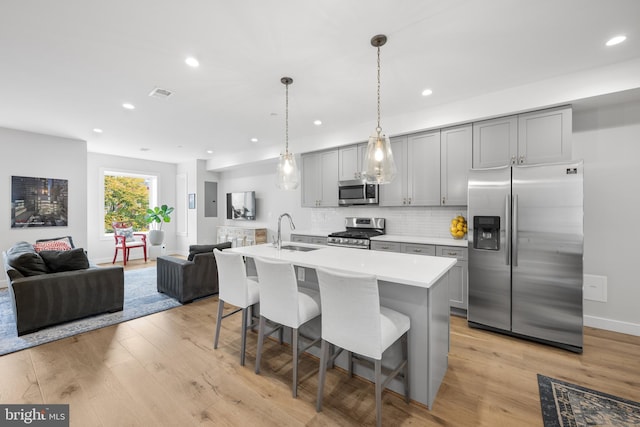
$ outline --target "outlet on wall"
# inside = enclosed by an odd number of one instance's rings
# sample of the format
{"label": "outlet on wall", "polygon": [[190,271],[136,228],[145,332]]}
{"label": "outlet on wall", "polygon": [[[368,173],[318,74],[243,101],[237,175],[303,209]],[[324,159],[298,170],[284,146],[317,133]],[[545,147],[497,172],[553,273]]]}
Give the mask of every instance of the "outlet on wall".
{"label": "outlet on wall", "polygon": [[601,302],[607,302],[607,276],[602,276],[585,274],[583,280],[583,299]]}

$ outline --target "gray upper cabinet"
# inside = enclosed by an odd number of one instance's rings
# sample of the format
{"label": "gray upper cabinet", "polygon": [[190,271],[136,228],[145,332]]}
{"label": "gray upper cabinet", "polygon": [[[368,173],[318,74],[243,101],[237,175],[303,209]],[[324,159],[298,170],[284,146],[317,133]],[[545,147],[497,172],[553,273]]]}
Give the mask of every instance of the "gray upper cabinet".
{"label": "gray upper cabinet", "polygon": [[391,138],[391,145],[398,173],[395,179],[389,184],[381,185],[379,193],[379,205],[384,206],[431,206],[440,204],[440,130],[413,135]]}
{"label": "gray upper cabinet", "polygon": [[322,152],[302,154],[302,207],[331,207],[338,206],[338,150],[331,150]]}
{"label": "gray upper cabinet", "polygon": [[338,160],[339,164],[338,179],[341,180],[363,179],[364,163],[364,158],[367,146],[366,142],[361,144],[353,145],[340,148],[338,152]]}
{"label": "gray upper cabinet", "polygon": [[473,168],[481,168],[521,164],[533,164],[566,161],[571,159],[572,112],[571,107],[561,107],[479,122],[473,124]]}
{"label": "gray upper cabinet", "polygon": [[473,123],[473,168],[483,168],[503,166],[515,164],[517,158],[518,128],[518,116],[511,116],[496,119]]}
{"label": "gray upper cabinet", "polygon": [[406,166],[407,136],[400,137],[395,137],[390,139],[391,147],[396,165],[397,170],[397,174],[394,180],[390,184],[379,185],[379,206],[401,206],[407,204],[407,173]]}
{"label": "gray upper cabinet", "polygon": [[546,163],[572,160],[571,159],[572,109],[566,108],[552,109],[518,115],[518,164],[526,164]]}
{"label": "gray upper cabinet", "polygon": [[441,130],[441,188],[440,193],[441,197],[440,204],[444,206],[463,206],[467,205],[468,172],[472,165],[472,124]]}

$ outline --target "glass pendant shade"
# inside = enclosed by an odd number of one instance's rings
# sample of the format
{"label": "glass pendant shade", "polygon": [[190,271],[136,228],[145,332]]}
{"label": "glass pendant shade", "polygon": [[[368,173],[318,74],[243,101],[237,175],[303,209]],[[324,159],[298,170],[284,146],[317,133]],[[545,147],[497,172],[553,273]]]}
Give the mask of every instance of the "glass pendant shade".
{"label": "glass pendant shade", "polygon": [[365,164],[365,178],[368,183],[379,184],[387,184],[393,181],[397,173],[396,167],[389,138],[381,132],[376,131],[369,138],[364,160]]}
{"label": "glass pendant shade", "polygon": [[388,184],[393,181],[397,173],[396,167],[389,138],[383,133],[380,123],[381,112],[380,103],[380,47],[386,43],[387,39],[385,35],[380,34],[375,36],[371,39],[371,45],[377,48],[377,126],[369,139],[364,161],[365,175],[365,179],[367,183],[378,184]]}
{"label": "glass pendant shade", "polygon": [[293,79],[289,77],[281,77],[281,83],[285,85],[286,90],[285,119],[285,148],[284,153],[281,153],[277,168],[277,180],[276,184],[279,189],[286,190],[293,190],[297,188],[299,184],[299,174],[294,154],[288,151],[288,143],[289,137],[288,133],[289,101],[288,91],[289,85],[293,83]]}
{"label": "glass pendant shade", "polygon": [[299,184],[299,175],[294,154],[287,151],[279,156],[280,157],[277,169],[277,188],[284,190],[293,190],[297,188]]}

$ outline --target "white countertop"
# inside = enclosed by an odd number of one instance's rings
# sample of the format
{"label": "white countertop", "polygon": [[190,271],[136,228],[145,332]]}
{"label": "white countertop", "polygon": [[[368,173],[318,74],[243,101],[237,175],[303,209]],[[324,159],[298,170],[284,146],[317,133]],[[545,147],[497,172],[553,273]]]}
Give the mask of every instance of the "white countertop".
{"label": "white countertop", "polygon": [[388,242],[396,242],[418,244],[427,244],[448,246],[467,247],[469,242],[465,239],[442,238],[438,237],[425,237],[415,236],[395,235],[386,234],[381,236],[372,237],[370,240]]}
{"label": "white countertop", "polygon": [[374,274],[380,280],[425,288],[429,288],[437,282],[457,261],[453,258],[428,256],[356,249],[291,242],[283,242],[282,245],[313,247],[319,249],[305,252],[283,249],[279,251],[271,244],[266,244],[233,248],[228,250],[250,257],[260,257],[288,261],[295,265],[312,268],[320,267],[340,270],[353,273]]}

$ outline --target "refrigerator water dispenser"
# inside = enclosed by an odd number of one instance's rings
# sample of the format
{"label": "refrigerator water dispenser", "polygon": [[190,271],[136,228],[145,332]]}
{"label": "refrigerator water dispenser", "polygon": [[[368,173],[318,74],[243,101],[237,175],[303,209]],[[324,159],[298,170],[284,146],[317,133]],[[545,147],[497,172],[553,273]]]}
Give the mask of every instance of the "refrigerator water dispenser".
{"label": "refrigerator water dispenser", "polygon": [[473,249],[480,249],[498,251],[500,248],[500,216],[474,216],[473,221],[474,226],[473,245]]}

